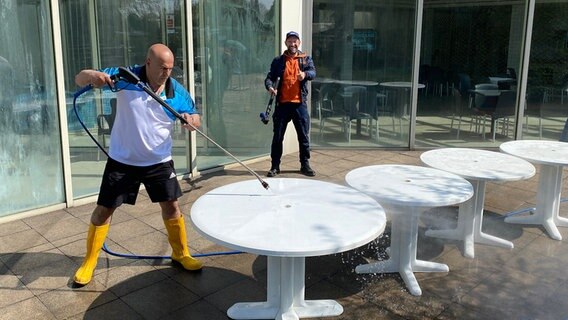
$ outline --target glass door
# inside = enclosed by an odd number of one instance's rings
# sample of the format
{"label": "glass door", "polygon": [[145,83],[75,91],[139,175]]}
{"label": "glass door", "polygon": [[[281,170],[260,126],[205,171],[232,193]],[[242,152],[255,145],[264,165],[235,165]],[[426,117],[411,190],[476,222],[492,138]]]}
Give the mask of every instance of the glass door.
{"label": "glass door", "polygon": [[0,216],[65,202],[62,167],[61,144],[57,106],[55,72],[49,1],[28,1],[4,0],[0,6],[0,17],[2,17],[2,28],[0,28],[0,55],[0,182]]}
{"label": "glass door", "polygon": [[[257,157],[269,153],[272,136],[272,122],[267,126],[260,121],[259,114],[265,110],[269,96],[264,87],[264,81],[271,62],[279,49],[274,46],[279,24],[279,1],[234,1],[208,0],[192,2],[195,81],[197,103],[203,114],[203,131],[212,139],[241,160]],[[201,136],[197,135],[197,169],[205,169],[236,162],[232,158]]]}
{"label": "glass door", "polygon": [[312,82],[312,126],[311,137],[313,145],[319,147],[408,147],[409,137],[411,86],[416,6],[414,2],[389,0],[373,1],[347,1],[313,0],[313,56],[317,71],[317,79]]}
{"label": "glass door", "polygon": [[[187,63],[184,52],[185,31],[182,16],[183,9],[185,5],[183,0],[149,1],[143,3],[134,0],[120,1],[91,1],[85,0],[73,1],[65,0],[60,7],[62,19],[62,33],[66,79],[67,101],[67,115],[72,171],[73,196],[77,198],[97,194],[106,161],[106,156],[89,137],[83,127],[82,122],[101,146],[108,150],[109,142],[109,134],[112,129],[112,120],[114,93],[108,90],[92,90],[80,96],[73,106],[73,95],[78,89],[74,82],[75,75],[81,70],[87,68],[97,69],[106,67],[117,66],[144,65],[148,47],[155,43],[165,43],[175,55],[175,64],[172,76],[187,88]],[[173,158],[179,173],[188,172],[188,141],[185,130],[181,130],[177,121],[174,136]]]}
{"label": "glass door", "polygon": [[482,1],[467,2],[455,0],[444,1],[424,0],[424,8],[419,75],[419,81],[424,87],[420,92],[418,100],[416,128],[416,147],[458,146],[471,147],[496,147],[501,143],[515,138],[516,116],[519,104],[517,95],[519,84],[518,74],[520,69],[522,53],[522,39],[524,30],[525,4],[517,1],[504,1],[488,4]]}
{"label": "glass door", "polygon": [[568,24],[565,19],[568,15],[568,1],[545,1],[537,0],[535,6],[527,87],[526,102],[522,126],[522,139],[542,139],[557,140],[564,135],[563,141],[568,141],[568,128],[565,123],[568,116]]}

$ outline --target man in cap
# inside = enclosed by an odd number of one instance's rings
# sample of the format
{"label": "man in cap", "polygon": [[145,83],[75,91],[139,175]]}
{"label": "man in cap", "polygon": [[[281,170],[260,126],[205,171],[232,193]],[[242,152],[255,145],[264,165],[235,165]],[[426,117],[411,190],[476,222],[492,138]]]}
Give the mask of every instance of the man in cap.
{"label": "man in cap", "polygon": [[272,62],[265,80],[265,88],[272,94],[276,96],[276,104],[273,116],[273,136],[271,148],[271,167],[267,174],[268,177],[274,177],[280,173],[280,164],[283,151],[283,140],[287,125],[292,120],[298,137],[299,149],[300,172],[307,176],[315,176],[315,172],[309,165],[310,153],[310,144],[309,140],[310,118],[307,106],[308,82],[315,78],[316,72],[312,58],[299,50],[301,42],[299,34],[293,30],[286,34],[285,43],[287,48],[282,55],[275,57]]}

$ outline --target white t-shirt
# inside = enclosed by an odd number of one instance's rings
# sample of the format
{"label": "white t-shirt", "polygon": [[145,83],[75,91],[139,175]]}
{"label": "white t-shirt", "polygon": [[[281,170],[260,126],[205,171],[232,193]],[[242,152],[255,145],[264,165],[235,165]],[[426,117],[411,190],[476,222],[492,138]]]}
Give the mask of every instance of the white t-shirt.
{"label": "white t-shirt", "polygon": [[[117,102],[116,115],[111,134],[109,156],[116,161],[133,166],[148,166],[169,161],[172,157],[172,140],[171,133],[173,129],[176,117],[160,104],[150,95],[135,85],[120,81],[115,85],[122,90],[117,92]],[[188,92],[174,79],[170,78],[166,83],[166,87],[160,97],[177,112],[193,114],[197,113],[193,100]],[[139,76],[142,82],[146,82],[145,67],[134,66],[129,69]],[[118,72],[118,68],[109,68],[102,70],[112,76]]]}

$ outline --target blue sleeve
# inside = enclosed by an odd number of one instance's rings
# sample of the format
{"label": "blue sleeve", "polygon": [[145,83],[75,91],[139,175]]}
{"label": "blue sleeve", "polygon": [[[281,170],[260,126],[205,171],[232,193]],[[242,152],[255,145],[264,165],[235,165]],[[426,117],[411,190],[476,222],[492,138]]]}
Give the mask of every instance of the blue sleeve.
{"label": "blue sleeve", "polygon": [[310,56],[307,56],[306,59],[306,66],[304,70],[306,77],[307,80],[311,80],[315,79],[316,75],[316,71],[315,66],[313,60]]}
{"label": "blue sleeve", "polygon": [[270,87],[274,87],[277,80],[279,76],[278,71],[283,68],[281,68],[281,64],[279,60],[280,56],[275,58],[274,58],[271,64],[270,69],[265,79],[265,87],[267,91]]}
{"label": "blue sleeve", "polygon": [[170,104],[178,113],[199,114],[199,113],[196,107],[193,99],[189,92],[178,82],[174,79],[170,78],[173,86],[175,95]]}

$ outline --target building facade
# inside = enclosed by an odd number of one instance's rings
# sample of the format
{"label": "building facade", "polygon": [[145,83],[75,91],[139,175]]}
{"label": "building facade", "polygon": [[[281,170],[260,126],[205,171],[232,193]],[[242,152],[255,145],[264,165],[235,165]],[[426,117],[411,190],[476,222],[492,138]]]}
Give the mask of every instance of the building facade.
{"label": "building facade", "polygon": [[[96,89],[75,97],[74,75],[82,69],[143,64],[148,45],[159,42],[169,45],[177,58],[173,76],[189,89],[203,116],[203,132],[241,160],[267,160],[273,128],[260,122],[259,113],[264,111],[269,97],[262,84],[271,60],[285,49],[283,35],[291,29],[301,34],[302,49],[314,58],[318,76],[311,84],[310,107],[312,118],[311,136],[313,148],[391,148],[412,149],[444,146],[492,148],[505,141],[519,139],[558,139],[568,114],[568,0],[493,1],[489,0],[365,0],[359,1],[303,0],[127,0],[113,1],[91,0],[4,0],[0,7],[0,101],[0,220],[9,220],[95,201],[106,158],[86,131],[104,147],[108,147],[108,135],[112,128],[113,92]],[[179,173],[186,175],[234,164],[234,160],[202,136],[175,129],[174,159]],[[297,151],[293,130],[289,130],[284,152]]]}

